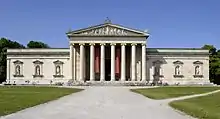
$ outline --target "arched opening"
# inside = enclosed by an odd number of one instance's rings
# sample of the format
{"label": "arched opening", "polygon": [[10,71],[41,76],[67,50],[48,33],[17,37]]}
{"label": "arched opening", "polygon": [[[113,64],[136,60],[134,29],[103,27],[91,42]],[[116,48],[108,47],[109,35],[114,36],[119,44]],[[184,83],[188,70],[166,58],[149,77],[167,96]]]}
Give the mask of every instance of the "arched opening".
{"label": "arched opening", "polygon": [[18,65],[16,65],[15,70],[15,75],[20,75],[21,73],[21,67]]}
{"label": "arched opening", "polygon": [[180,66],[178,64],[175,68],[175,75],[180,75]]}
{"label": "arched opening", "polygon": [[200,75],[200,66],[196,66],[195,69],[195,75]]}
{"label": "arched opening", "polygon": [[40,66],[38,64],[35,68],[35,75],[40,75]]}
{"label": "arched opening", "polygon": [[61,75],[61,68],[58,64],[58,66],[56,66],[56,72],[55,70],[56,74],[57,75]]}

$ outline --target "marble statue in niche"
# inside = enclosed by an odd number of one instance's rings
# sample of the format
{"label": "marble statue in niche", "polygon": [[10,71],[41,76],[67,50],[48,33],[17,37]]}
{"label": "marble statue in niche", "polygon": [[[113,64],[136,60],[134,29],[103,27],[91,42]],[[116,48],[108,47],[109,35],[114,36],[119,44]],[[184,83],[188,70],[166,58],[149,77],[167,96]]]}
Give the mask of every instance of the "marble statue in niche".
{"label": "marble statue in niche", "polygon": [[16,72],[15,73],[16,75],[20,75],[20,66],[18,64],[15,69]]}
{"label": "marble statue in niche", "polygon": [[56,67],[56,75],[61,75],[61,70],[59,65],[57,66]]}
{"label": "marble statue in niche", "polygon": [[106,27],[94,29],[90,31],[83,32],[82,34],[87,35],[127,35],[127,33],[124,29],[120,29],[111,27],[106,26],[108,27]]}

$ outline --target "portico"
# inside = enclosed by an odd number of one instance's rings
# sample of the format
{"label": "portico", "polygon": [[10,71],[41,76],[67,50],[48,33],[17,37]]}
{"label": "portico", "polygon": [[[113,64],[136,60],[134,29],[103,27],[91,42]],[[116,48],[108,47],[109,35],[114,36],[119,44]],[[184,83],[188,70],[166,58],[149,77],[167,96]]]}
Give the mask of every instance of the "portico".
{"label": "portico", "polygon": [[[114,82],[115,81],[122,81],[120,82],[129,81],[146,81],[146,45],[142,43],[117,43],[111,42],[113,43],[78,43],[70,44],[70,51],[72,51],[70,55],[70,61],[72,64],[71,66],[72,70],[73,80],[82,82],[89,81],[99,81],[103,82],[108,81]],[[135,49],[139,49],[138,51],[141,51],[140,61],[141,65],[139,65],[140,69],[137,69],[137,62],[136,57],[140,57],[136,54],[137,50]],[[79,61],[79,64],[77,64],[77,61]],[[130,69],[131,70],[126,70],[126,69]],[[76,66],[79,65],[79,67]],[[139,73],[136,72],[138,71]],[[139,77],[141,78],[136,78]]]}
{"label": "portico", "polygon": [[85,82],[91,82],[98,81],[102,82],[109,81],[114,82],[118,81],[122,82],[129,81],[146,81],[146,41],[149,35],[147,32],[140,31],[128,28],[123,27],[119,25],[113,24],[109,21],[107,21],[103,24],[102,24],[84,29],[82,29],[75,31],[68,32],[67,35],[70,41],[70,60],[71,64],[72,78],[74,81]]}

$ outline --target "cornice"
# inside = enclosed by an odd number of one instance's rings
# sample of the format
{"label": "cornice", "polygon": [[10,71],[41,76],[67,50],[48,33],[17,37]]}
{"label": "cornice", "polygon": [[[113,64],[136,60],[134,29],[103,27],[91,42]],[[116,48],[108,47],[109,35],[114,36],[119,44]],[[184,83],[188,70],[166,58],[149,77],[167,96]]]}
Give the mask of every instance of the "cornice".
{"label": "cornice", "polygon": [[69,55],[69,52],[8,52],[7,55]]}

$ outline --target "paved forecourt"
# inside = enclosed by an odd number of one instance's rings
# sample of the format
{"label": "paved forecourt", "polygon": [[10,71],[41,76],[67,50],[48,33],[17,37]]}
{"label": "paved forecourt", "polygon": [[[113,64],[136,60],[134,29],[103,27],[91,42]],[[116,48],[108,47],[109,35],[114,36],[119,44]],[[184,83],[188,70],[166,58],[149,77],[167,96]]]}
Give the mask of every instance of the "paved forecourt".
{"label": "paved forecourt", "polygon": [[170,107],[164,101],[152,100],[143,96],[129,91],[129,87],[87,87],[84,91],[67,96],[64,97],[58,100],[53,101],[46,104],[39,105],[10,115],[5,116],[0,119],[61,119],[59,118],[66,119],[124,119],[181,119],[187,119],[192,118],[186,115],[180,113],[174,110]]}

